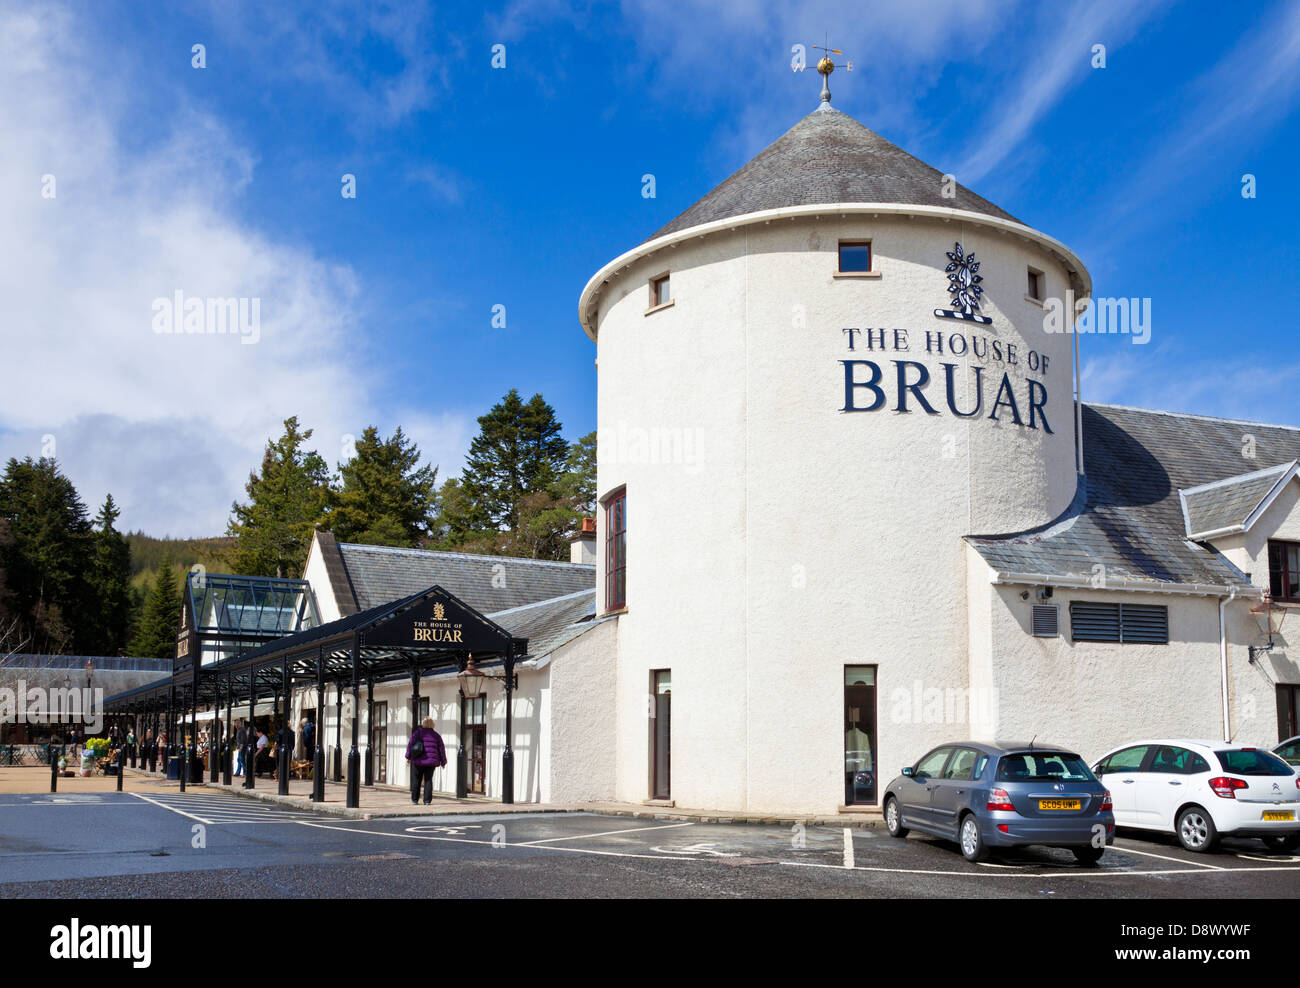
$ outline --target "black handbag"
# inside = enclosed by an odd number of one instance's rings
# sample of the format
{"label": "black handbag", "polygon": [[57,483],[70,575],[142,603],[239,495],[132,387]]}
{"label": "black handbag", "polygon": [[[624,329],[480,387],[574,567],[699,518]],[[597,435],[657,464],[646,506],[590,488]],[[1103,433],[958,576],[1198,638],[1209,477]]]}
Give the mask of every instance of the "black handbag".
{"label": "black handbag", "polygon": [[414,739],[411,746],[411,755],[412,759],[422,759],[425,753],[422,738],[423,737],[417,734]]}

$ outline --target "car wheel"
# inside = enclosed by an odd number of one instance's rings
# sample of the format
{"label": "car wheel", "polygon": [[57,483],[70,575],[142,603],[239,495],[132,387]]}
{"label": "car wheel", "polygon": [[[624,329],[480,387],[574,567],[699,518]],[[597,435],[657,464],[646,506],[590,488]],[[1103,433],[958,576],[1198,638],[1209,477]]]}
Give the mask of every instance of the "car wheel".
{"label": "car wheel", "polygon": [[889,797],[886,802],[884,810],[884,818],[887,831],[892,838],[905,838],[910,831],[902,825],[901,811],[896,797]]}
{"label": "car wheel", "polygon": [[968,814],[961,822],[959,832],[959,840],[963,856],[972,863],[977,863],[988,858],[989,851],[982,838],[977,818],[972,814]]}
{"label": "car wheel", "polygon": [[1289,852],[1300,848],[1300,832],[1284,836],[1268,836],[1261,839],[1268,849],[1275,852]]}
{"label": "car wheel", "polygon": [[1217,830],[1209,813],[1199,806],[1191,806],[1181,812],[1177,818],[1176,834],[1182,846],[1192,852],[1207,852],[1213,849],[1217,842],[1218,837]]}
{"label": "car wheel", "polygon": [[1079,864],[1092,865],[1098,863],[1101,859],[1104,853],[1105,848],[1088,845],[1071,848]]}

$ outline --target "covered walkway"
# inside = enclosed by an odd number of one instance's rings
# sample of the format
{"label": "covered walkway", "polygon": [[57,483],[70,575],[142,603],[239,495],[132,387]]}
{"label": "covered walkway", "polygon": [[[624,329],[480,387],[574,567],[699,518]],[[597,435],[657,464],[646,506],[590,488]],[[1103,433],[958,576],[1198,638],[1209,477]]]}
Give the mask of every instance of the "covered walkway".
{"label": "covered walkway", "polygon": [[[360,710],[360,688],[364,681],[373,725],[373,694],[376,684],[409,677],[413,688],[412,721],[419,709],[421,676],[440,671],[474,672],[477,665],[501,669],[477,675],[501,681],[506,693],[506,742],[503,753],[503,804],[514,803],[511,705],[517,659],[527,654],[528,639],[518,638],[437,585],[404,598],[269,641],[239,655],[207,663],[193,659],[204,654],[202,646],[180,650],[172,678],[111,697],[105,704],[108,715],[130,724],[141,739],[147,730],[168,732],[167,750],[158,754],[164,769],[170,757],[178,757],[179,785],[185,789],[200,721],[213,720],[213,739],[220,756],[208,759],[208,782],[233,786],[232,718],[244,707],[251,721],[259,701],[271,696],[279,749],[278,781],[263,780],[283,797],[293,794],[290,766],[292,733],[285,724],[293,690],[315,687],[319,709],[323,709],[326,685],[335,687],[339,715],[344,691],[350,687],[353,711]],[[347,809],[359,808],[362,786],[376,793],[371,743],[363,770],[359,748],[359,717],[353,716],[343,801]],[[305,782],[312,802],[326,802],[328,784],[345,782],[341,754],[336,750],[333,767],[326,765],[322,732],[316,731],[311,782]],[[457,798],[466,797],[466,758],[463,743],[456,756]],[[254,764],[254,746],[251,737],[244,745],[245,764]],[[255,789],[256,779],[246,776],[242,788]],[[217,711],[224,713],[225,728],[212,716]]]}

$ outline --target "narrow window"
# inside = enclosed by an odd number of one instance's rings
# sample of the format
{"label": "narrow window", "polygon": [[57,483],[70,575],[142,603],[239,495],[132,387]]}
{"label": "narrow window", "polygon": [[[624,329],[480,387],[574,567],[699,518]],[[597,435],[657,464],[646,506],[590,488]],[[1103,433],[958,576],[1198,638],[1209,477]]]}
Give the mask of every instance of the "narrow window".
{"label": "narrow window", "polygon": [[839,273],[868,273],[872,271],[872,254],[870,241],[839,241]]}
{"label": "narrow window", "polygon": [[1268,545],[1270,588],[1271,596],[1277,601],[1300,602],[1300,543],[1276,541],[1270,541]]}
{"label": "narrow window", "polygon": [[1028,268],[1028,281],[1027,294],[1029,298],[1040,301],[1043,301],[1043,273],[1032,268]]}
{"label": "narrow window", "polygon": [[606,503],[606,586],[605,609],[611,611],[626,608],[626,589],[625,582],[626,560],[626,491],[621,491]]}
{"label": "narrow window", "polygon": [[877,801],[876,758],[876,666],[846,666],[844,684],[844,733],[845,805],[873,804]]}
{"label": "narrow window", "polygon": [[650,303],[651,307],[663,305],[671,301],[670,274],[664,274],[651,280],[650,285]]}

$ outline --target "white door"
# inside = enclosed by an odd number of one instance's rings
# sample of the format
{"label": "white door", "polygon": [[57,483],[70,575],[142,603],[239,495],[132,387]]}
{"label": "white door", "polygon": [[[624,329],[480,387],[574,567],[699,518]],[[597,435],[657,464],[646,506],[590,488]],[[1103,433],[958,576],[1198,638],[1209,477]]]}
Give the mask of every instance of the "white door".
{"label": "white door", "polygon": [[1137,781],[1149,750],[1149,746],[1139,745],[1120,750],[1104,758],[1098,767],[1098,776],[1111,793],[1116,824],[1120,826],[1140,826],[1137,810]]}

